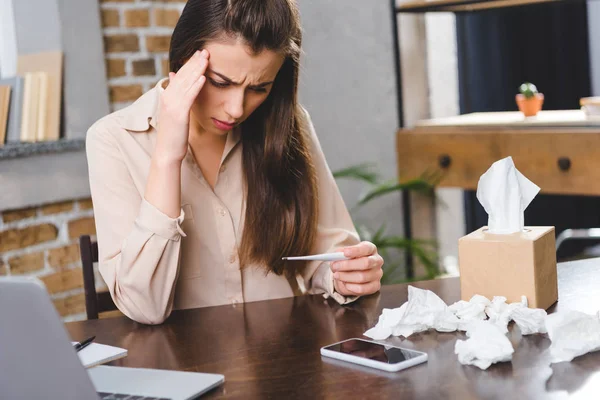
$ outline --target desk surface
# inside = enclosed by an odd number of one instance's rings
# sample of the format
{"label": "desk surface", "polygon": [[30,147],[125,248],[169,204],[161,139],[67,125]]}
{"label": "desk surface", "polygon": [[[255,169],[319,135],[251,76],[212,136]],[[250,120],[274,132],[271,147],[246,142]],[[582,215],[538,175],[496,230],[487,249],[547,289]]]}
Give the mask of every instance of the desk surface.
{"label": "desk surface", "polygon": [[545,3],[563,0],[403,0],[398,2],[397,8],[397,12],[406,13],[441,12],[465,12],[490,9]]}
{"label": "desk surface", "polygon": [[458,129],[464,129],[475,128],[479,129],[486,128],[492,129],[500,127],[504,129],[514,129],[541,128],[545,127],[555,129],[573,127],[581,127],[598,128],[600,125],[600,117],[596,116],[587,117],[585,113],[581,110],[553,110],[549,111],[541,111],[535,116],[525,118],[521,112],[480,112],[442,118],[428,119],[417,121],[416,127],[424,129],[429,128],[445,128],[452,127],[454,132]]}
{"label": "desk surface", "polygon": [[[544,351],[551,344],[546,335],[521,336],[517,328],[508,335],[516,350],[512,362],[493,365],[485,372],[471,366],[462,366],[453,351],[456,338],[465,339],[464,333],[440,333],[433,331],[413,335],[408,339],[392,338],[390,343],[428,352],[430,358],[427,363],[396,373],[388,373],[346,364],[336,364],[320,356],[319,347],[348,338],[358,337],[376,323],[382,308],[398,307],[407,300],[407,285],[385,286],[379,294],[361,299],[351,306],[341,307],[318,296],[310,296],[226,306],[177,311],[161,326],[143,326],[124,317],[71,323],[66,325],[74,341],[96,334],[98,342],[127,348],[130,355],[112,365],[220,373],[225,375],[226,384],[205,396],[209,398],[279,399],[300,397],[313,399],[330,398],[474,399],[555,399],[577,394],[585,398],[596,398],[600,384],[600,352],[582,356],[569,363],[556,364],[548,368]],[[551,311],[575,309],[594,314],[600,307],[600,259],[559,264],[559,301]],[[449,304],[459,299],[460,288],[458,277],[415,283],[416,287],[432,290]]]}

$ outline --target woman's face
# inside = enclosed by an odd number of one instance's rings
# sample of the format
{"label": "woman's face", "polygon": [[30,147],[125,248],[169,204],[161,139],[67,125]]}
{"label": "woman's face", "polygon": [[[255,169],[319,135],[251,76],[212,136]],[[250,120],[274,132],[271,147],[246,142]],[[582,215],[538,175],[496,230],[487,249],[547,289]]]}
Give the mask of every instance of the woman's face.
{"label": "woman's face", "polygon": [[264,102],[271,91],[275,78],[285,59],[283,55],[269,50],[264,50],[257,54],[253,54],[250,48],[241,42],[232,39],[227,41],[218,41],[208,42],[204,47],[210,54],[208,67],[205,74],[206,82],[192,108],[193,121],[202,132],[218,135],[223,135],[242,122]]}

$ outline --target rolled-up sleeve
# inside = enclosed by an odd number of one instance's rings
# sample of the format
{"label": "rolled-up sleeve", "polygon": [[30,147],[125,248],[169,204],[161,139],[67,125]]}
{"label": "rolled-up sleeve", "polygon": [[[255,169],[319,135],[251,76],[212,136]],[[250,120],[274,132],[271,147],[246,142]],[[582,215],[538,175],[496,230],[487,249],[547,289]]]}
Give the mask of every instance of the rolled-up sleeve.
{"label": "rolled-up sleeve", "polygon": [[[328,166],[310,117],[305,110],[305,127],[310,139],[309,145],[315,169],[318,187],[319,213],[317,234],[314,249],[314,254],[331,252],[341,247],[358,244],[360,240],[332,173]],[[331,297],[342,305],[357,300],[357,296],[344,296],[334,290],[333,275],[329,262],[321,262],[315,261],[308,263],[302,277],[303,284],[307,292],[313,294],[322,294],[326,297]]]}
{"label": "rolled-up sleeve", "polygon": [[95,124],[87,133],[86,145],[91,193],[93,202],[99,252],[99,270],[109,289],[111,295],[118,308],[131,319],[147,324],[157,324],[162,322],[170,315],[173,305],[174,290],[179,268],[181,244],[181,237],[185,235],[181,228],[184,215],[183,210],[178,218],[171,218],[143,199],[143,189],[140,182],[134,182],[121,149],[113,135],[111,129]]}

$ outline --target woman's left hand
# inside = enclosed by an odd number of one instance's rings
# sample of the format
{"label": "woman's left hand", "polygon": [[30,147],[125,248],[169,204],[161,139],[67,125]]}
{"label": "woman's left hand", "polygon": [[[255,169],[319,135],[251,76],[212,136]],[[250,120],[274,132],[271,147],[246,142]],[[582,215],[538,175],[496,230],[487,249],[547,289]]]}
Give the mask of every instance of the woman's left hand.
{"label": "woman's left hand", "polygon": [[336,251],[344,252],[345,257],[351,258],[349,260],[337,261],[331,264],[334,280],[334,286],[337,292],[343,295],[350,296],[359,296],[368,295],[376,292],[380,289],[383,272],[382,268],[384,261],[377,251],[377,247],[371,242],[364,241],[357,245],[346,247]]}

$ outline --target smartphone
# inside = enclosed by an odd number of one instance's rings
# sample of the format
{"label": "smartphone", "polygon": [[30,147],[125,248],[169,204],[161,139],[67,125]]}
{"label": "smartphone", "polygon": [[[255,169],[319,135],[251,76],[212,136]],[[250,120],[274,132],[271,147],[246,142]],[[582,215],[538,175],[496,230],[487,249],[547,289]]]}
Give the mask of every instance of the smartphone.
{"label": "smartphone", "polygon": [[406,349],[394,346],[357,338],[353,338],[330,345],[321,348],[321,355],[386,371],[394,372],[402,370],[427,361],[428,357],[426,353],[414,350]]}

